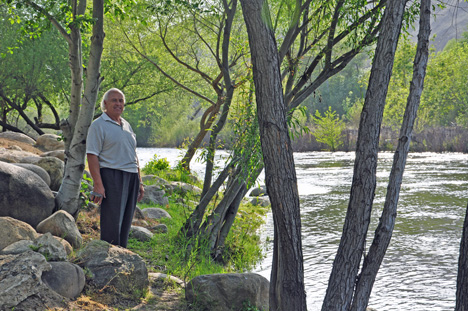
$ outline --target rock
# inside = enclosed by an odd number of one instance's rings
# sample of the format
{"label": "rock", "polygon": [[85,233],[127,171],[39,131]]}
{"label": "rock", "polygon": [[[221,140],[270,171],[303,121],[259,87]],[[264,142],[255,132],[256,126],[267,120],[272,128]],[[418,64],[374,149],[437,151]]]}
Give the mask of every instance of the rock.
{"label": "rock", "polygon": [[185,282],[180,279],[174,276],[169,275],[162,273],[158,273],[152,272],[148,274],[148,275],[150,283],[152,283],[158,280],[169,280],[182,287],[185,287]]}
{"label": "rock", "polygon": [[62,296],[72,299],[74,299],[79,296],[83,289],[85,285],[85,275],[83,269],[77,265],[69,262],[50,262],[51,270],[43,272],[41,279],[46,285],[56,292]]}
{"label": "rock", "polygon": [[65,308],[67,304],[67,299],[54,291],[42,282],[41,277],[44,271],[50,270],[51,266],[42,255],[32,251],[28,251],[17,255],[0,255],[0,310],[25,310],[36,311],[50,310],[56,308]]}
{"label": "rock", "polygon": [[268,197],[255,197],[251,199],[250,204],[251,204],[255,206],[259,206],[266,207],[270,205],[271,205],[270,201]]}
{"label": "rock", "polygon": [[53,134],[43,134],[37,138],[35,145],[38,149],[45,151],[52,151],[61,149],[65,149],[63,140],[59,140],[60,136]]}
{"label": "rock", "polygon": [[68,257],[73,251],[73,248],[69,242],[62,238],[61,237],[53,236],[57,241],[61,243],[65,250]]}
{"label": "rock", "polygon": [[152,184],[153,185],[160,186],[161,189],[161,186],[169,185],[169,182],[162,178],[158,176],[154,175],[144,175],[146,176],[142,176],[142,180],[145,184],[148,183]]}
{"label": "rock", "polygon": [[137,226],[131,226],[130,232],[129,236],[139,241],[146,242],[151,240],[153,236],[153,233],[149,230],[145,228]]}
{"label": "rock", "polygon": [[34,240],[34,244],[33,249],[45,256],[48,261],[65,261],[67,258],[67,253],[64,247],[61,242],[54,238],[51,233],[46,233]]}
{"label": "rock", "polygon": [[214,310],[221,311],[242,310],[245,302],[262,310],[269,310],[269,281],[260,275],[252,273],[231,273],[229,274],[215,274],[198,276],[189,281],[186,288],[185,294],[188,303],[195,303],[202,310]]}
{"label": "rock", "polygon": [[35,144],[35,140],[32,138],[22,133],[8,131],[6,132],[0,132],[0,138],[3,138],[11,140],[16,141],[22,142],[28,144],[32,146]]}
{"label": "rock", "polygon": [[145,220],[144,219],[145,217],[142,211],[142,209],[137,206],[136,207],[134,213],[133,219]]}
{"label": "rock", "polygon": [[9,245],[2,250],[1,249],[0,254],[5,255],[15,255],[20,254],[27,251],[31,251],[34,247],[34,241],[30,240],[21,240]]}
{"label": "rock", "polygon": [[27,169],[35,173],[45,181],[48,186],[50,186],[51,181],[48,172],[46,171],[41,167],[37,165],[26,163],[15,163],[14,165]]}
{"label": "rock", "polygon": [[141,202],[139,203],[146,204],[157,204],[165,206],[169,204],[169,201],[165,194],[166,194],[164,190],[162,190],[159,186],[155,185],[145,186],[145,193]]}
{"label": "rock", "polygon": [[63,161],[65,161],[65,151],[63,150],[56,150],[52,151],[45,152],[39,156],[43,157],[55,157]]}
{"label": "rock", "polygon": [[145,216],[146,217],[152,219],[171,218],[172,218],[169,213],[165,210],[161,208],[146,208],[142,211]]}
{"label": "rock", "polygon": [[102,289],[113,290],[120,294],[135,296],[140,295],[146,291],[149,285],[147,268],[141,257],[134,253],[124,248],[115,246],[100,240],[93,240],[77,253],[77,260],[83,268],[88,269],[93,275],[90,282],[98,289]]}
{"label": "rock", "polygon": [[186,195],[190,193],[197,195],[201,195],[202,191],[201,189],[193,185],[181,182],[172,182],[168,185],[164,186],[165,190],[170,194],[175,193],[182,195]]}
{"label": "rock", "polygon": [[0,217],[0,250],[2,250],[9,245],[21,240],[33,240],[39,236],[32,226],[25,222],[9,217]]}
{"label": "rock", "polygon": [[156,233],[166,233],[168,232],[168,228],[167,225],[163,224],[159,224],[150,229]]}
{"label": "rock", "polygon": [[54,195],[48,185],[36,174],[30,171],[12,164],[0,162],[0,194],[0,216],[9,216],[22,221],[26,222],[35,228],[38,223],[51,215],[55,207]]}
{"label": "rock", "polygon": [[52,215],[42,221],[38,224],[36,229],[38,233],[45,233],[49,232],[55,236],[64,238],[67,241],[75,248],[81,247],[83,240],[78,228],[73,217],[67,212],[63,210],[59,210]]}
{"label": "rock", "polygon": [[55,157],[41,157],[37,163],[37,165],[41,167],[48,172],[51,180],[50,189],[54,191],[58,191],[62,182],[64,171],[64,162]]}
{"label": "rock", "polygon": [[20,147],[16,145],[13,145],[9,147],[6,149],[18,151],[22,151],[24,150]]}
{"label": "rock", "polygon": [[262,186],[252,189],[251,193],[250,191],[250,196],[252,197],[265,196],[267,195],[267,191],[266,186],[262,185]]}

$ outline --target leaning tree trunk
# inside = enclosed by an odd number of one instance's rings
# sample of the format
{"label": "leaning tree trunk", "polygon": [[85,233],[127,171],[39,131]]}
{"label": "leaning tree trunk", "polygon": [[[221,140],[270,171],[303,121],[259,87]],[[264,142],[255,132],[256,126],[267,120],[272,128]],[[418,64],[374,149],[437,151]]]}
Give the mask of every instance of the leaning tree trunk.
{"label": "leaning tree trunk", "polygon": [[56,204],[58,208],[67,211],[72,215],[76,215],[80,207],[79,195],[81,186],[81,181],[85,165],[86,141],[87,132],[93,118],[96,101],[101,81],[100,70],[101,57],[103,49],[104,34],[103,25],[103,0],[93,0],[93,18],[95,22],[93,26],[93,32],[91,40],[90,53],[88,61],[86,83],[84,94],[79,111],[72,127],[69,149],[67,151],[67,160],[63,180],[56,198]]}
{"label": "leaning tree trunk", "polygon": [[418,44],[413,69],[413,78],[410,87],[410,91],[404,116],[397,148],[394,155],[394,159],[387,189],[386,199],[384,205],[383,211],[377,228],[375,232],[375,236],[368,253],[364,260],[362,270],[357,282],[351,310],[358,311],[366,309],[375,279],[391,239],[395,223],[397,212],[397,207],[401,185],[407,157],[409,150],[414,123],[416,118],[424,83],[429,51],[430,21],[431,9],[430,11],[431,0],[421,0],[420,25],[418,39]]}
{"label": "leaning tree trunk", "polygon": [[275,232],[273,262],[270,283],[270,310],[293,310],[297,311],[306,310],[306,296],[304,288],[304,276],[301,234],[300,206],[293,155],[288,129],[281,81],[279,57],[267,2],[262,0],[241,0],[250,44],[260,134],[265,170],[265,180],[271,202]]}
{"label": "leaning tree trunk", "polygon": [[377,158],[380,130],[388,87],[391,75],[395,53],[401,28],[406,1],[402,0],[388,1],[382,22],[382,26],[373,63],[364,105],[362,110],[356,149],[356,154],[353,179],[351,189],[350,198],[341,239],[330,277],[322,309],[324,311],[338,310],[347,311],[351,306],[356,280],[364,249],[371,213],[376,184],[376,178]]}
{"label": "leaning tree trunk", "polygon": [[456,296],[456,302],[455,311],[468,311],[468,207],[467,205],[465,220],[464,219],[463,231],[461,239],[460,248],[458,267],[457,285]]}

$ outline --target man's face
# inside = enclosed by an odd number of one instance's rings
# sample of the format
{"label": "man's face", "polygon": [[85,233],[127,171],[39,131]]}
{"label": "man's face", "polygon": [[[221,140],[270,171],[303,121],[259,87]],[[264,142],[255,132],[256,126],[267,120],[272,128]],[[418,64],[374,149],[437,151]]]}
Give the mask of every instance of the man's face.
{"label": "man's face", "polygon": [[115,91],[110,93],[109,92],[108,99],[104,101],[106,112],[112,119],[118,119],[123,112],[125,103],[123,95],[120,93]]}

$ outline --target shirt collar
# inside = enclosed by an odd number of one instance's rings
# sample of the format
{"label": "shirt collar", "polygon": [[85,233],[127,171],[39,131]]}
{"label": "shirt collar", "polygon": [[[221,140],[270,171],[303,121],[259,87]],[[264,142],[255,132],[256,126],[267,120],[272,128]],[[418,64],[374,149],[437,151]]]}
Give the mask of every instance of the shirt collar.
{"label": "shirt collar", "polygon": [[[109,117],[104,111],[101,116],[105,121],[109,121],[115,124],[120,126],[120,124],[114,120]],[[121,117],[121,120],[122,126],[125,120]]]}

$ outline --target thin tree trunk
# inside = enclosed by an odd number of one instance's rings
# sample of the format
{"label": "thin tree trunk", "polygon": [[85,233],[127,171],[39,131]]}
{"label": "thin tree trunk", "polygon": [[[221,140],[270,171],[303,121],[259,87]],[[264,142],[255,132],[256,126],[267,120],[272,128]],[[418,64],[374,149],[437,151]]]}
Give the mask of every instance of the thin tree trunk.
{"label": "thin tree trunk", "polygon": [[362,110],[356,149],[356,154],[353,179],[351,189],[350,198],[341,239],[330,277],[322,309],[324,311],[338,310],[347,311],[351,306],[356,280],[364,249],[370,219],[376,184],[376,178],[377,158],[380,130],[388,87],[391,75],[395,53],[401,28],[406,0],[396,0],[388,2],[385,12],[370,77],[364,105]]}
{"label": "thin tree trunk", "polygon": [[93,17],[95,21],[93,28],[93,32],[87,69],[86,85],[82,102],[82,106],[79,112],[74,128],[73,136],[71,140],[67,157],[67,163],[63,180],[56,198],[56,204],[58,208],[66,211],[75,216],[79,210],[80,206],[79,196],[81,185],[81,181],[85,165],[86,141],[87,132],[93,118],[96,101],[101,81],[100,70],[101,57],[103,49],[104,34],[103,25],[103,0],[93,0]]}
{"label": "thin tree trunk", "polygon": [[461,239],[460,248],[458,267],[457,285],[456,294],[456,302],[455,311],[468,311],[468,207],[467,205],[465,220],[464,219],[463,231]]}
{"label": "thin tree trunk", "polygon": [[293,310],[297,311],[306,310],[306,296],[304,288],[304,274],[302,252],[300,206],[293,155],[286,118],[286,109],[283,96],[281,80],[279,57],[267,2],[262,0],[241,0],[250,44],[254,80],[261,142],[265,169],[265,180],[271,202],[275,229],[275,246],[273,255],[274,259],[272,268],[270,288],[270,310],[274,311],[283,310]]}
{"label": "thin tree trunk", "polygon": [[431,0],[421,0],[420,24],[417,50],[414,63],[413,72],[413,78],[410,87],[410,91],[404,116],[397,148],[394,155],[394,159],[387,189],[386,199],[384,205],[383,211],[377,228],[375,232],[375,236],[368,253],[365,257],[361,273],[358,278],[351,310],[356,311],[360,311],[366,309],[375,279],[391,239],[395,223],[397,212],[397,207],[401,185],[415,120],[416,118],[424,83],[429,51],[429,47],[431,4]]}

